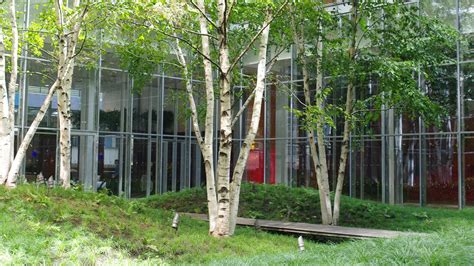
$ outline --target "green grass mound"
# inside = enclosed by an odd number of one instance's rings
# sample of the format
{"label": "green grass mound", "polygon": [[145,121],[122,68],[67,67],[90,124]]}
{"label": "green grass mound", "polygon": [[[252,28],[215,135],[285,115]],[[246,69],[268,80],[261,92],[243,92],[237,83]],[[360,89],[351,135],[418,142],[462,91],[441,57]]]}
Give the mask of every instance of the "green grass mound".
{"label": "green grass mound", "polygon": [[[149,208],[141,201],[131,201],[99,193],[90,193],[70,190],[38,188],[26,185],[13,190],[7,190],[0,186],[0,264],[56,265],[60,264],[75,265],[134,265],[138,264],[153,265],[167,263],[206,263],[213,260],[228,257],[245,257],[266,254],[274,254],[291,252],[297,249],[296,241],[293,237],[269,234],[248,228],[239,228],[233,238],[216,239],[209,236],[207,223],[181,216],[178,234],[170,227],[174,212]],[[311,246],[317,244],[307,243]]]}
{"label": "green grass mound", "polygon": [[[396,207],[344,198],[344,211],[352,210],[349,226],[359,221],[364,227],[399,228],[416,231],[437,231],[424,236],[356,241],[348,241],[336,244],[318,243],[306,240],[304,252],[298,252],[296,237],[271,234],[249,228],[237,228],[235,237],[216,239],[207,235],[207,223],[182,216],[178,234],[170,227],[174,212],[155,207],[159,206],[182,211],[205,211],[205,201],[202,190],[195,189],[148,199],[131,201],[99,193],[89,193],[70,190],[38,188],[26,185],[13,190],[0,189],[0,265],[129,265],[186,264],[243,265],[274,265],[278,264],[307,265],[402,264],[467,265],[474,261],[474,228],[471,210],[461,211]],[[293,189],[277,186],[259,186],[245,185],[243,189],[242,213],[262,218],[314,221],[318,218],[317,209],[317,192],[309,189]]]}
{"label": "green grass mound", "polygon": [[[474,209],[459,210],[436,208],[423,208],[407,206],[394,206],[342,196],[340,225],[347,226],[408,231],[429,232],[441,230],[447,226],[462,226],[466,224],[474,226]],[[241,190],[239,216],[243,217],[274,220],[314,223],[321,223],[319,195],[317,190],[305,188],[291,188],[281,185],[243,184]],[[177,192],[153,196],[144,200],[148,206],[184,212],[207,213],[207,204],[205,188],[194,188]]]}

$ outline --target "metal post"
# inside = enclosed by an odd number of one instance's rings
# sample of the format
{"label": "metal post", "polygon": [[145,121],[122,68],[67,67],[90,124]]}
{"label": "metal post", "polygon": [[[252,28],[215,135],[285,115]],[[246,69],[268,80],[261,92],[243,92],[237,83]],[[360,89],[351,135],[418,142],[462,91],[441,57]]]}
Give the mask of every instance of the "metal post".
{"label": "metal post", "polygon": [[[457,87],[457,134],[456,132],[457,140],[457,158],[458,162],[457,166],[458,170],[458,208],[460,209],[464,208],[465,202],[465,187],[463,165],[464,165],[463,158],[463,145],[464,145],[461,132],[463,129],[462,125],[463,125],[462,99],[463,99],[461,84],[462,83],[460,71],[460,42],[459,39],[456,43],[456,65]],[[456,27],[459,33],[461,33],[460,14],[459,15],[460,7],[460,1],[458,0],[456,2]]]}

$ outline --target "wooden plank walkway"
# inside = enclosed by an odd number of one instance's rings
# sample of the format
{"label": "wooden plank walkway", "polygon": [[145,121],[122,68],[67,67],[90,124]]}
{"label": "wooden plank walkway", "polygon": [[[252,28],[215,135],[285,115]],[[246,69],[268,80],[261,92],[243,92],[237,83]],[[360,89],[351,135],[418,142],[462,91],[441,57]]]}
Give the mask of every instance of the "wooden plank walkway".
{"label": "wooden plank walkway", "polygon": [[[286,222],[266,220],[245,218],[237,217],[237,225],[257,227],[262,230],[307,235],[344,239],[359,239],[382,238],[393,238],[401,236],[422,236],[427,234],[418,233],[394,231],[389,230],[371,229],[337,226],[333,226],[317,224]],[[181,214],[200,220],[208,221],[208,217],[206,214],[186,213]]]}

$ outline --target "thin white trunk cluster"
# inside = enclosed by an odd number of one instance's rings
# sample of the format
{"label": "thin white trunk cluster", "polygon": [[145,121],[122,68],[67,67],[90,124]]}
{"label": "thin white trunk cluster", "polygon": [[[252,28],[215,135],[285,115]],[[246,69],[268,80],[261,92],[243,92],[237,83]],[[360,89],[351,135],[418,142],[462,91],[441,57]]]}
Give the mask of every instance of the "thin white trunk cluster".
{"label": "thin white trunk cluster", "polygon": [[270,27],[272,19],[272,13],[268,12],[261,30],[258,55],[259,56],[256,85],[253,95],[253,107],[250,126],[231,178],[232,127],[242,110],[236,116],[232,116],[232,85],[231,74],[233,65],[230,60],[227,31],[228,31],[229,3],[224,0],[218,2],[217,40],[218,44],[218,55],[219,111],[216,116],[220,120],[218,133],[219,143],[219,150],[217,156],[217,169],[214,169],[213,138],[214,119],[216,114],[214,108],[215,103],[209,33],[204,0],[200,0],[195,4],[201,15],[199,21],[200,25],[201,51],[205,79],[206,101],[205,133],[204,138],[201,134],[193,91],[193,86],[185,56],[180,46],[179,38],[175,35],[176,41],[176,52],[179,64],[183,67],[183,75],[186,81],[186,90],[188,97],[191,114],[192,125],[203,156],[206,173],[207,191],[209,218],[209,233],[217,237],[233,235],[235,229],[241,182],[249,152],[256,135],[259,123],[267,70],[267,51]]}
{"label": "thin white trunk cluster", "polygon": [[[55,4],[57,25],[59,30],[58,39],[58,57],[57,76],[55,82],[51,86],[36,116],[25,135],[8,171],[7,184],[8,187],[15,187],[22,163],[25,157],[28,148],[35,134],[51,103],[54,94],[57,92],[60,134],[60,179],[63,187],[68,188],[70,185],[70,146],[71,113],[70,106],[70,91],[72,83],[74,64],[74,59],[76,55],[76,48],[83,20],[87,13],[87,8],[81,11],[70,21],[65,17],[64,4],[62,0],[56,0]],[[78,7],[80,2],[77,0],[74,3],[74,8]],[[70,24],[70,28],[66,27]]]}
{"label": "thin white trunk cluster", "polygon": [[[349,148],[349,138],[351,127],[350,115],[353,110],[354,90],[353,79],[350,75],[347,90],[345,109],[345,116],[342,145],[334,199],[334,204],[332,204],[330,194],[329,177],[326,156],[326,147],[324,141],[324,117],[317,118],[314,130],[311,126],[308,130],[309,145],[316,174],[316,178],[319,191],[321,213],[322,223],[329,225],[338,225],[340,214],[340,205]],[[293,38],[297,51],[303,75],[303,87],[305,102],[307,106],[313,105],[310,94],[310,83],[305,48],[305,44],[304,29],[302,25],[298,27],[292,17],[292,24]],[[316,58],[316,106],[322,110],[324,109],[323,99],[321,98],[323,73],[322,70],[322,36],[318,35],[316,42],[317,53]],[[352,24],[351,39],[348,50],[348,57],[351,62],[355,59],[357,26],[357,7],[353,2],[351,21]]]}

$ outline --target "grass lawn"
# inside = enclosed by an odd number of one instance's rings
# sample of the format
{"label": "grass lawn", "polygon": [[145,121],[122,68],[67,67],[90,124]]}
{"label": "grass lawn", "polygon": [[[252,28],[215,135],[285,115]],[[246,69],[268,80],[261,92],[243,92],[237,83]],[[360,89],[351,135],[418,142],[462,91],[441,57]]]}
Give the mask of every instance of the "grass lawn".
{"label": "grass lawn", "polygon": [[[178,234],[170,227],[174,211],[170,209],[201,212],[205,211],[205,198],[202,202],[202,190],[197,189],[140,200],[130,201],[97,193],[88,193],[58,189],[49,190],[30,186],[21,186],[17,189],[9,191],[0,186],[0,264],[98,264],[115,265],[195,263],[208,264],[263,264],[272,265],[280,263],[291,264],[418,264],[471,264],[474,260],[474,211],[470,209],[461,211],[438,209],[422,209],[410,207],[396,207],[345,198],[343,206],[345,225],[429,232],[428,237],[405,237],[387,240],[348,241],[336,244],[319,243],[306,241],[306,252],[297,252],[296,237],[258,232],[250,228],[238,228],[234,237],[223,239],[215,239],[207,235],[207,223],[182,217]],[[279,186],[257,186],[245,185],[243,191],[242,214],[249,217],[317,222],[317,192],[309,189],[291,189]]]}

